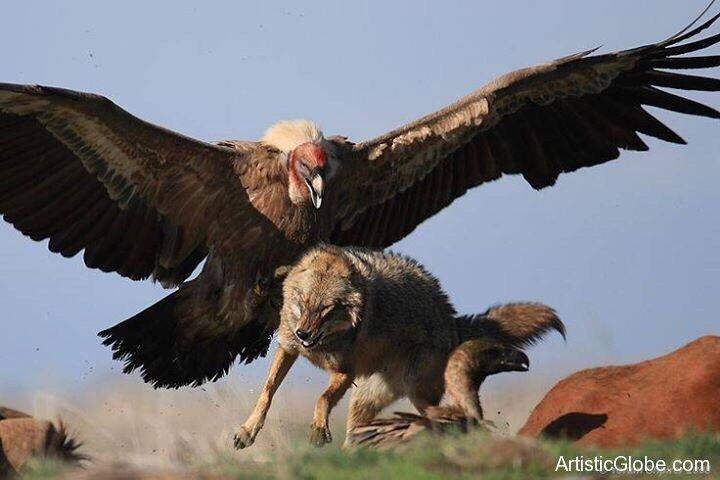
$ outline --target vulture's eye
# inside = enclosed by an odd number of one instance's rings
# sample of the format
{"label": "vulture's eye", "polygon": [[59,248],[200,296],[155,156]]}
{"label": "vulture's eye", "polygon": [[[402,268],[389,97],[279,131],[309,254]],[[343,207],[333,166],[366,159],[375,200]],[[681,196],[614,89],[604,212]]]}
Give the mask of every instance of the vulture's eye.
{"label": "vulture's eye", "polygon": [[309,176],[310,172],[310,168],[303,162],[301,161],[299,162],[298,163],[298,169],[300,174],[305,177]]}
{"label": "vulture's eye", "polygon": [[492,358],[496,358],[500,356],[503,352],[501,349],[492,347],[486,350],[486,354],[490,357]]}

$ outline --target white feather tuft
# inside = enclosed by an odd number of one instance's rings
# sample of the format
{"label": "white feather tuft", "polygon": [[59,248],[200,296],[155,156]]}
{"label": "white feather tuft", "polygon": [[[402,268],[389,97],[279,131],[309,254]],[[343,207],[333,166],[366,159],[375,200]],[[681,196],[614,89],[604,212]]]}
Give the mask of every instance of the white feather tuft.
{"label": "white feather tuft", "polygon": [[261,140],[265,144],[281,150],[283,152],[288,153],[303,143],[314,143],[319,144],[324,141],[324,136],[318,125],[313,122],[306,120],[294,120],[290,121],[281,121],[268,128]]}

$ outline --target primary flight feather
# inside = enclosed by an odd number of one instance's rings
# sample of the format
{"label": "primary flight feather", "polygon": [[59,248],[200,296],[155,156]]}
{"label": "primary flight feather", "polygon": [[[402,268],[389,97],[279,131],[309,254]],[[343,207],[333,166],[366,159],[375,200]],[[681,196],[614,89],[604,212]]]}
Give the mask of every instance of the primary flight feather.
{"label": "primary flight feather", "polygon": [[[694,39],[717,20],[719,14],[660,43],[594,57],[586,52],[507,74],[445,108],[377,138],[354,145],[343,137],[326,137],[312,121],[281,122],[271,127],[259,142],[228,141],[211,144],[189,138],[137,119],[102,96],[49,87],[0,84],[0,213],[21,232],[35,240],[49,239],[49,249],[69,258],[84,250],[85,265],[138,280],[148,278],[179,289],[158,303],[101,334],[130,371],[140,369],[145,380],[162,387],[197,385],[223,376],[236,359],[247,363],[265,353],[278,323],[274,292],[286,266],[319,241],[342,245],[385,247],[408,235],[415,227],[475,186],[508,174],[520,174],[537,190],[554,184],[560,174],[616,159],[622,150],[648,150],[638,133],[681,144],[684,140],[644,108],[648,106],[717,119],[719,111],[664,89],[719,91],[720,80],[677,71],[720,66],[720,55],[698,56],[694,54],[720,42],[720,34]],[[196,279],[186,280],[204,259],[204,266]]]}

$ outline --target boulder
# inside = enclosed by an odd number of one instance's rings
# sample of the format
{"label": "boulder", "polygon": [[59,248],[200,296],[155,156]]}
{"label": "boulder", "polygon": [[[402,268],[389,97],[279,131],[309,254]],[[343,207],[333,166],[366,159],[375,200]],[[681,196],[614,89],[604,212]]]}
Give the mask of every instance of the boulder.
{"label": "boulder", "polygon": [[720,432],[720,336],[704,336],[667,355],[630,365],[593,368],[575,373],[556,384],[533,411],[519,434],[532,437],[566,438],[582,445],[613,447],[632,445],[647,439],[666,439],[681,436],[689,432],[709,431]]}
{"label": "boulder", "polygon": [[61,423],[56,426],[52,422],[36,419],[26,414],[8,408],[0,407],[0,478],[4,478],[11,473],[19,472],[28,460],[33,457],[54,457],[72,463],[77,463],[84,458],[76,452],[80,444],[68,436],[65,426]]}
{"label": "boulder", "polygon": [[27,418],[31,416],[23,412],[6,407],[0,406],[0,420],[3,420],[17,418]]}

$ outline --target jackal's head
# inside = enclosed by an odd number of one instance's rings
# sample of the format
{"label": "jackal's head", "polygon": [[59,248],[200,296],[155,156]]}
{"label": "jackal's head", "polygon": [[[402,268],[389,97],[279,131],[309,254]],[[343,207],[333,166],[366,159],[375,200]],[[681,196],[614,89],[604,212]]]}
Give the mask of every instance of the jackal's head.
{"label": "jackal's head", "polygon": [[299,344],[306,349],[313,349],[330,343],[352,333],[359,323],[364,303],[365,293],[365,283],[340,248],[328,246],[321,246],[306,254],[290,272],[285,280],[283,288],[284,297],[281,315],[282,321],[294,334]]}

